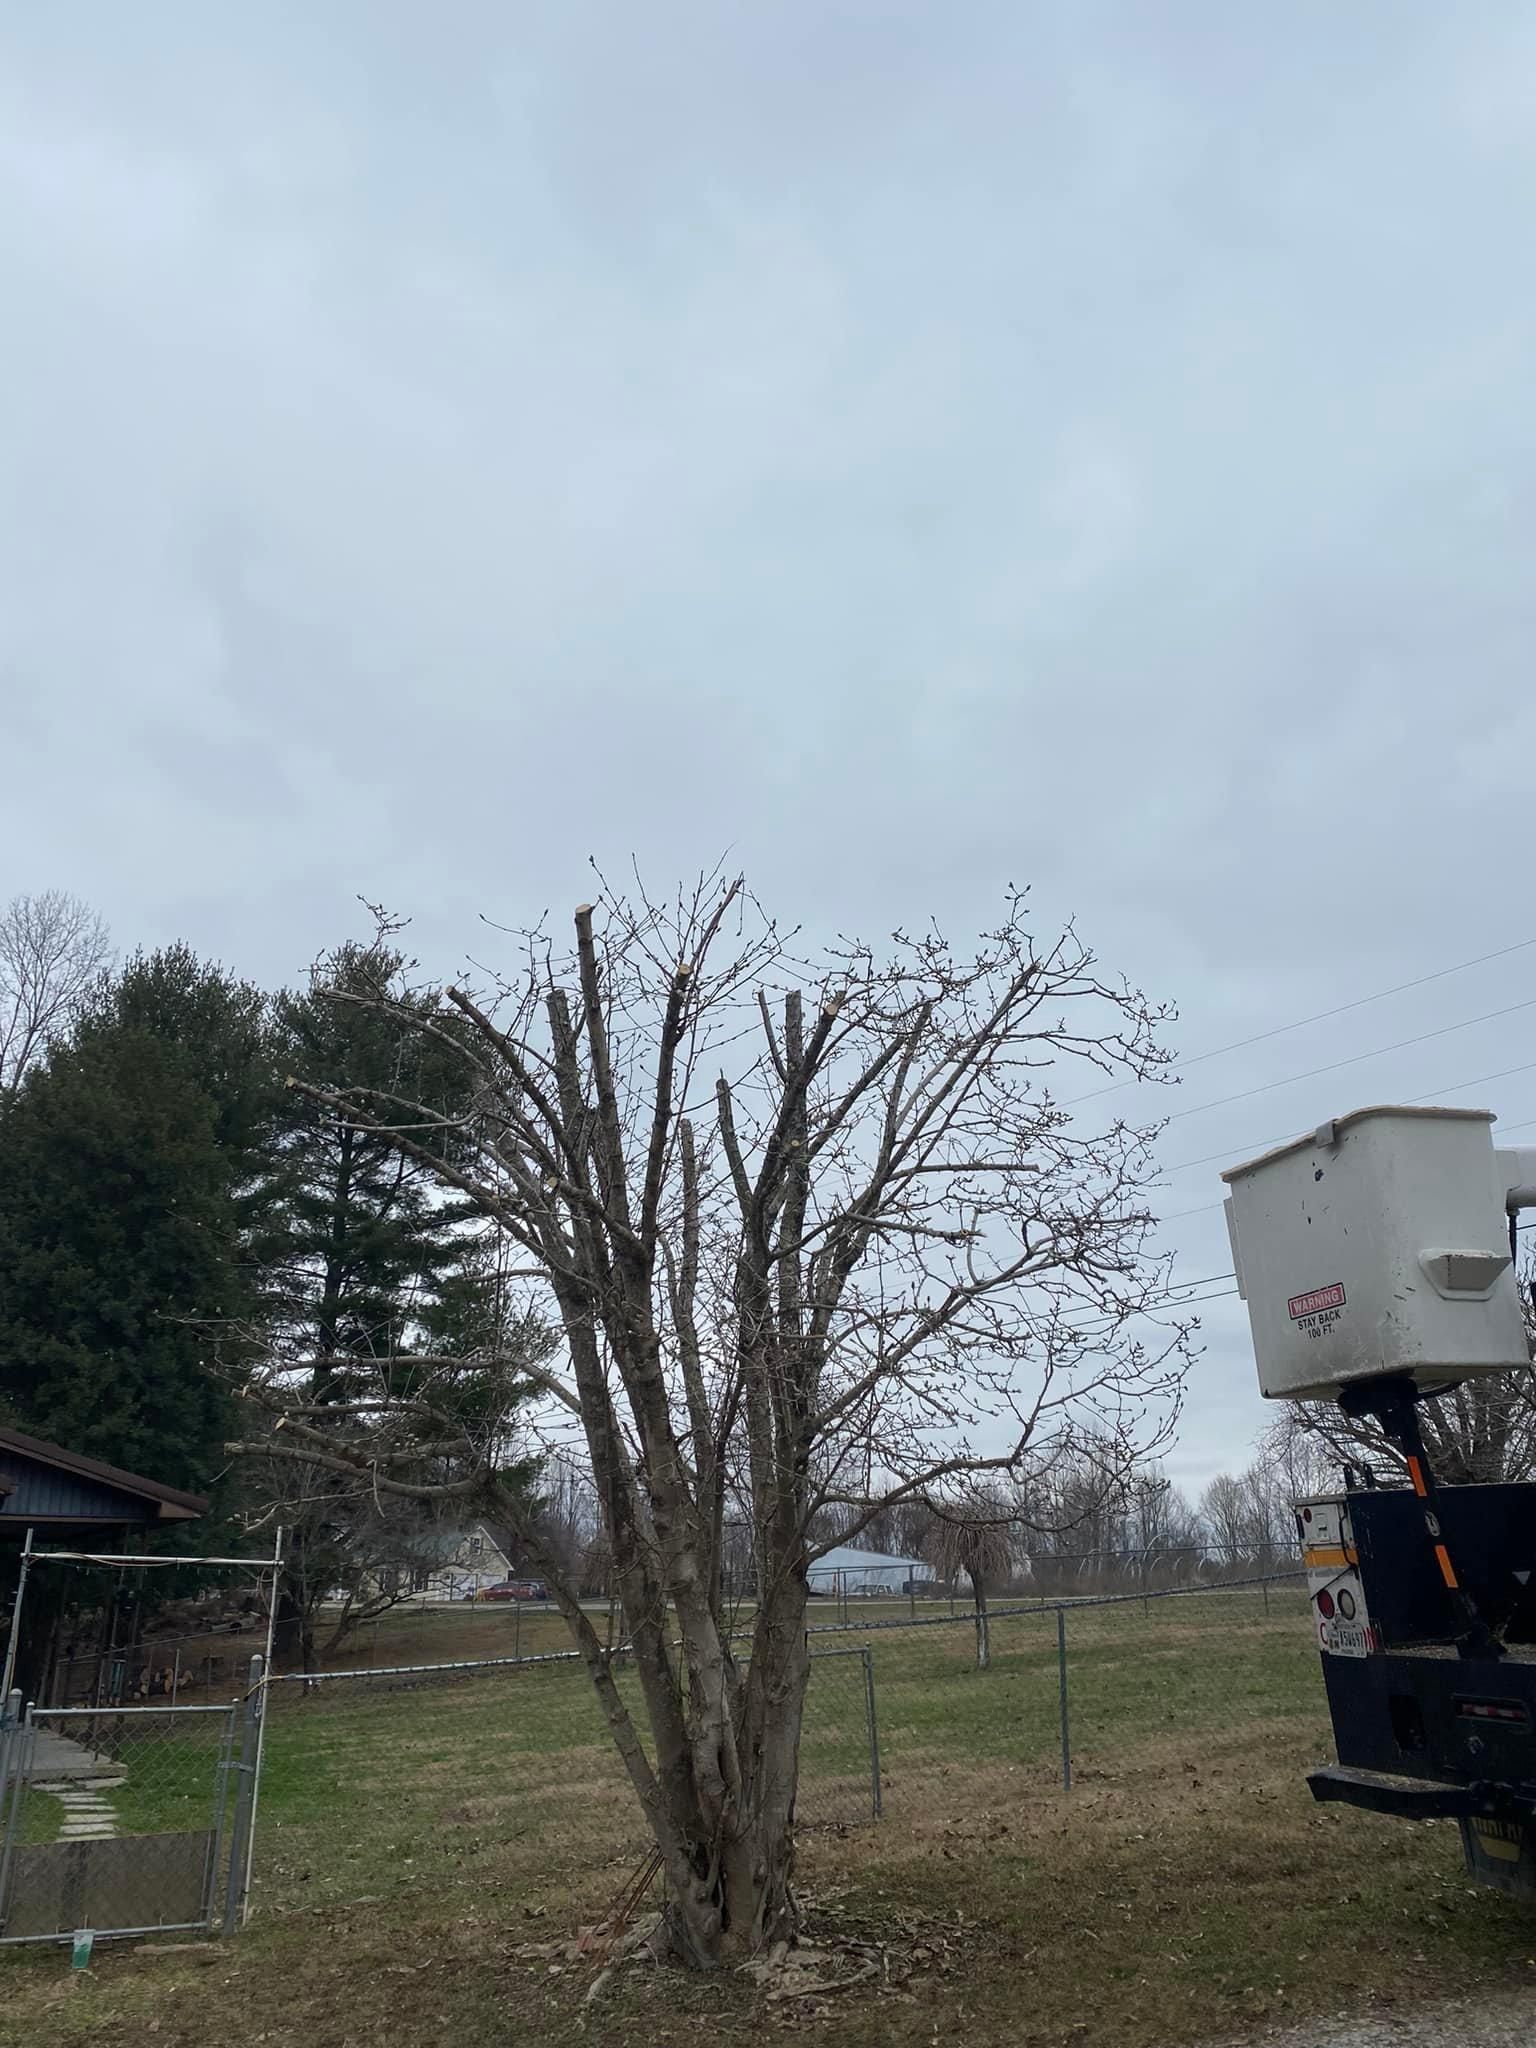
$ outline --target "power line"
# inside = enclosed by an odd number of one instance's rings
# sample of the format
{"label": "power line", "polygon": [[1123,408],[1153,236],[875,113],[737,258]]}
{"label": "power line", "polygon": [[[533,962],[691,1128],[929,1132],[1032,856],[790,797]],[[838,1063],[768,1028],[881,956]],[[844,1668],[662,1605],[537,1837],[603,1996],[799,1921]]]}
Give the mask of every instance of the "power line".
{"label": "power line", "polygon": [[[1162,1168],[1162,1173],[1169,1174],[1218,1161],[1256,1155],[1306,1133],[1292,1132],[1262,1141],[1255,1141],[1243,1147],[1229,1147],[1202,1157]],[[1402,1107],[1435,1101],[1444,1096],[1531,1071],[1536,1064],[1533,1060],[1515,1068],[1470,1079],[1458,1084],[1430,1091],[1417,1097],[1405,1098]],[[1508,1128],[1519,1129],[1527,1126],[1520,1125]]]}
{"label": "power line", "polygon": [[[1181,1211],[1156,1216],[1153,1221],[1159,1226],[1201,1215],[1210,1214],[1224,1207],[1224,1198],[1219,1198],[1212,1202],[1195,1206]],[[1511,1125],[1500,1124],[1497,1128],[1496,1136],[1507,1136],[1536,1126],[1536,1117]],[[1482,1085],[1475,1081],[1461,1085],[1466,1086]],[[1486,1076],[1482,1080],[1490,1080],[1504,1076]],[[1249,1149],[1263,1151],[1264,1146]],[[1441,1092],[1452,1093],[1457,1091],[1447,1090]],[[1524,1069],[1516,1069],[1511,1072],[1520,1072]],[[1273,1143],[1280,1143],[1284,1140],[1274,1140]],[[1422,1101],[1429,1097],[1415,1099]],[[1212,1155],[1218,1157],[1226,1155]]]}
{"label": "power line", "polygon": [[[1191,1067],[1307,1026],[1343,1015],[1398,994],[1407,992],[1529,948],[1536,943],[1533,937],[1464,962],[1458,963],[1356,999],[1187,1058],[1176,1062],[1164,1071],[1169,1074],[1182,1072]],[[1129,1077],[1066,1102],[1062,1107],[1072,1107],[1134,1084],[1139,1077]]]}
{"label": "power line", "polygon": [[[1228,1271],[1217,1275],[1207,1276],[1181,1283],[1174,1283],[1162,1294],[1150,1298],[1141,1308],[1152,1308],[1178,1302],[1191,1290],[1236,1280],[1235,1272]],[[1113,1312],[1082,1301],[1073,1313],[1087,1313],[1091,1319],[1102,1317],[1112,1318]],[[1127,1313],[1140,1313],[1138,1309]]]}
{"label": "power line", "polygon": [[1164,1224],[1194,1216],[1210,1213],[1224,1206],[1224,1198],[1219,1198],[1214,1202],[1156,1218],[1158,1224]]}
{"label": "power line", "polygon": [[1163,1120],[1168,1123],[1231,1104],[1302,1081],[1318,1077],[1402,1049],[1406,1049],[1488,1021],[1493,1021],[1536,1006],[1536,997],[1467,1020],[1352,1056],[1200,1105],[1174,1112]]}
{"label": "power line", "polygon": [[[1215,1300],[1237,1297],[1239,1290],[1235,1285],[1192,1295],[1174,1293],[1154,1298],[1133,1309],[1117,1314],[1112,1311],[1092,1310],[1086,1323],[1075,1323],[1066,1318],[1061,1318],[1078,1336],[1091,1334],[1097,1322],[1106,1330],[1116,1329],[1138,1318],[1162,1310],[1178,1310]],[[1215,1277],[1235,1279],[1235,1274]]]}

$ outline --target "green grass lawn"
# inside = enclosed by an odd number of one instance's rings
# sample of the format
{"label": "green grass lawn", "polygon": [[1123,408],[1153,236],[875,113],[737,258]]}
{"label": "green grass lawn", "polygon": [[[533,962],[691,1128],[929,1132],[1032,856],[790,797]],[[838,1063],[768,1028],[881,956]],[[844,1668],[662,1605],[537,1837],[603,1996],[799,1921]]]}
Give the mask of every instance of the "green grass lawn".
{"label": "green grass lawn", "polygon": [[[1313,1806],[1302,1774],[1329,1752],[1322,1684],[1303,1597],[1227,1593],[1069,1612],[1067,1630],[1074,1789],[1061,1791],[1056,1619],[1037,1612],[994,1619],[990,1669],[977,1671],[970,1625],[816,1636],[815,1648],[873,1648],[885,1817],[870,1825],[862,1659],[818,1658],[806,1707],[800,1876],[813,1934],[857,1933],[926,1959],[900,1993],[851,1994],[836,2009],[837,2041],[915,2047],[963,2027],[969,2044],[1107,2042],[1153,2048],[1229,2035],[1285,2015],[1426,1997],[1535,1978],[1536,1929],[1527,1911],[1465,1882],[1455,1832]],[[586,1972],[518,1954],[529,1938],[595,1918],[619,1890],[647,1847],[627,1787],[580,1669],[552,1666],[393,1689],[361,1679],[276,1691],[269,1717],[253,1923],[240,1942],[198,1959],[106,1951],[78,1983],[48,1951],[0,1955],[0,2040],[66,2048],[154,2028],[165,2048],[194,2048],[215,2024],[239,2038],[326,2048],[369,2042],[487,2044],[594,2028],[617,2043],[747,2037],[796,2017],[742,1983],[625,1971],[585,2016]],[[196,1774],[191,1758],[150,1787],[115,1794],[125,1814],[162,1819]]]}

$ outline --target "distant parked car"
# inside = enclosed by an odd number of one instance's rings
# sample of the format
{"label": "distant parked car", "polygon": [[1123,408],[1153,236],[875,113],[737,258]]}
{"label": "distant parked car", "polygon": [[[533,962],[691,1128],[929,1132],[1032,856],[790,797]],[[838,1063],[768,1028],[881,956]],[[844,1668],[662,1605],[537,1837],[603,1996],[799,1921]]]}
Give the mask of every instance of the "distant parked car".
{"label": "distant parked car", "polygon": [[509,1580],[485,1587],[465,1596],[469,1599],[484,1602],[516,1600],[545,1600],[549,1597],[544,1582],[535,1580]]}

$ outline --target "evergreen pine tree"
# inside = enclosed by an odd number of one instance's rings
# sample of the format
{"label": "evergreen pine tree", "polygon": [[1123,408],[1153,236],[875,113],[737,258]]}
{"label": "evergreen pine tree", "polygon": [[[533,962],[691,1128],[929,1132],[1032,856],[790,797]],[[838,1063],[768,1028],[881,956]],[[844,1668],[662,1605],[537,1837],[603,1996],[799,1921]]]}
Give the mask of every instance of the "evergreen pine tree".
{"label": "evergreen pine tree", "polygon": [[237,1315],[242,1305],[228,1160],[217,1139],[215,1109],[174,1047],[144,1027],[97,1016],[27,1075],[0,1127],[0,1397],[20,1427],[177,1486],[207,1491],[222,1470],[232,1410],[228,1387],[210,1367],[209,1323]]}
{"label": "evergreen pine tree", "polygon": [[[352,1427],[345,1404],[351,1399],[409,1391],[413,1358],[428,1352],[466,1358],[450,1399],[466,1428],[505,1410],[512,1363],[547,1342],[512,1316],[481,1233],[467,1229],[465,1208],[444,1200],[436,1181],[386,1139],[290,1090],[278,1113],[259,1244],[265,1328],[285,1390],[308,1403],[307,1427],[327,1430],[343,1445]],[[451,1043],[419,1028],[432,1003],[402,994],[402,960],[387,947],[346,945],[322,965],[307,992],[277,998],[274,1025],[276,1056],[283,1072],[325,1088],[364,1088],[398,1101],[402,1118],[461,1118],[471,1109],[473,1070]],[[357,1497],[334,1472],[275,1460],[264,1464],[257,1485],[281,1492],[289,1561],[280,1608],[282,1650],[308,1667],[391,1594],[412,1539],[403,1516],[381,1517],[365,1488]],[[322,1603],[338,1587],[347,1593],[342,1625],[322,1644],[317,1624]]]}

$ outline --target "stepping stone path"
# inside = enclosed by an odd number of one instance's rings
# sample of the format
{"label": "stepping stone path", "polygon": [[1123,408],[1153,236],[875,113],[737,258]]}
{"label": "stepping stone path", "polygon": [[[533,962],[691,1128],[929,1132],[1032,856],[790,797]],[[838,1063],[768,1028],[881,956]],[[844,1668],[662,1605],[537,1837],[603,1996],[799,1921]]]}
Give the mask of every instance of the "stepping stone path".
{"label": "stepping stone path", "polygon": [[82,1839],[110,1839],[117,1834],[116,1817],[106,1794],[124,1782],[124,1777],[97,1779],[87,1782],[34,1782],[34,1789],[55,1797],[64,1808],[64,1817],[60,1826],[59,1839],[63,1841]]}

